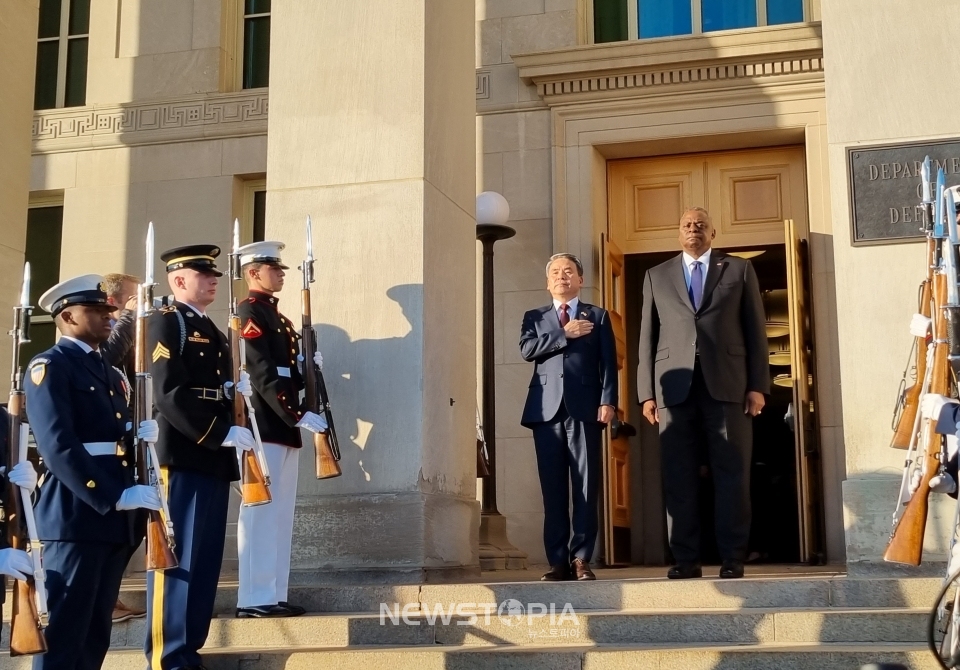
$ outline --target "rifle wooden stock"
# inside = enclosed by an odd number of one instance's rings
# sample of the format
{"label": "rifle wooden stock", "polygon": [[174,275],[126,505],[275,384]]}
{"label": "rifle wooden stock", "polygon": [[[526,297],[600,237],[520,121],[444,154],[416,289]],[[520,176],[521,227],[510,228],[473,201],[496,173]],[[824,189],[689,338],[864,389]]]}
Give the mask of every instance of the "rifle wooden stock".
{"label": "rifle wooden stock", "polygon": [[[925,337],[918,337],[915,344],[916,356],[915,362],[916,378],[915,383],[904,391],[902,410],[890,446],[899,449],[908,449],[912,438],[912,433],[919,407],[923,379],[926,372],[927,360],[926,356],[927,344]],[[932,238],[928,238],[927,247],[927,277],[921,285],[919,307],[919,313],[929,318],[932,313],[931,309],[933,281],[933,269],[935,258],[936,241]]]}
{"label": "rifle wooden stock", "polygon": [[[885,561],[917,566],[921,565],[924,533],[928,510],[928,498],[930,491],[930,480],[937,474],[942,436],[935,432],[936,419],[924,420],[924,429],[927,438],[926,449],[922,456],[921,469],[921,479],[917,490],[912,494],[894,531],[884,555]],[[949,390],[949,379],[946,322],[942,309],[946,299],[946,277],[942,274],[935,277],[935,347],[931,375],[930,393],[947,395]]]}
{"label": "rifle wooden stock", "polygon": [[[10,656],[16,656],[46,653],[47,646],[36,604],[36,585],[32,576],[28,576],[27,580],[16,580],[12,590],[12,607],[10,641]],[[27,536],[23,520],[21,497],[19,487],[8,482],[5,509],[7,524],[7,539],[12,548],[25,550],[27,545]],[[20,429],[24,414],[24,396],[22,392],[12,392],[8,404],[9,421],[7,473],[19,462],[20,440]],[[33,551],[39,551],[40,547],[33,547]]]}
{"label": "rifle wooden stock", "polygon": [[[241,463],[241,493],[243,506],[252,506],[270,503],[272,498],[265,476],[255,453],[251,449],[243,452]],[[229,321],[229,332],[232,367],[235,383],[239,381],[240,373],[244,368],[244,363],[241,359],[240,334],[240,319],[238,315],[232,314]],[[248,423],[247,410],[243,396],[234,387],[233,408],[235,425],[247,427]]]}
{"label": "rifle wooden stock", "polygon": [[341,475],[342,471],[337,460],[334,456],[332,448],[330,444],[328,433],[313,434],[316,463],[316,475],[317,479],[333,478]]}
{"label": "rifle wooden stock", "polygon": [[301,294],[302,332],[301,344],[304,361],[305,400],[308,410],[318,414],[323,414],[328,424],[328,431],[314,435],[313,441],[315,453],[316,479],[334,478],[343,475],[339,463],[339,450],[336,444],[336,435],[332,417],[326,402],[326,392],[321,373],[312,362],[316,349],[315,335],[313,331],[309,289],[302,289]]}
{"label": "rifle wooden stock", "polygon": [[[178,561],[175,555],[173,542],[167,531],[166,521],[159,510],[147,510],[145,569],[150,571],[171,569],[178,567]],[[145,317],[141,316],[138,320],[136,332],[135,359],[135,379],[133,417],[135,426],[139,426],[141,421],[151,418],[152,408],[147,406],[147,390],[146,386],[149,382],[146,372],[146,336]],[[150,457],[148,443],[137,438],[136,443],[137,475],[140,483],[149,485],[151,481],[149,462]],[[164,491],[158,491],[159,496],[165,495]]]}

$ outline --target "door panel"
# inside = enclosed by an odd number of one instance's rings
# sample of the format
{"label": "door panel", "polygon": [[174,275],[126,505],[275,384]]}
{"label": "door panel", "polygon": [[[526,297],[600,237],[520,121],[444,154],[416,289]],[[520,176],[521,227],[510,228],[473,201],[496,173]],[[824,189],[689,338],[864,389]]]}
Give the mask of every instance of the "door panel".
{"label": "door panel", "polygon": [[701,206],[711,213],[717,233],[714,246],[718,248],[783,243],[783,220],[793,218],[799,230],[806,230],[806,196],[804,151],[802,147],[779,148],[612,161],[608,164],[608,191],[609,233],[612,241],[628,254],[678,250],[678,224],[681,213],[686,207]]}
{"label": "door panel", "polygon": [[[607,565],[629,563],[630,529],[631,525],[629,443],[626,437],[620,436],[616,439],[611,439],[609,430],[604,430],[603,472],[605,493],[603,517],[604,521],[605,556]],[[624,278],[624,254],[604,233],[600,240],[602,267],[602,281],[601,292],[604,307],[609,313],[616,341],[619,397],[618,415],[624,421],[628,421],[629,393],[626,380],[626,346]]]}
{"label": "door panel", "polygon": [[822,477],[816,417],[815,374],[810,305],[809,254],[807,241],[798,237],[795,221],[788,219],[784,223],[786,246],[788,299],[795,445],[798,492],[801,562],[822,562],[824,545],[822,522]]}

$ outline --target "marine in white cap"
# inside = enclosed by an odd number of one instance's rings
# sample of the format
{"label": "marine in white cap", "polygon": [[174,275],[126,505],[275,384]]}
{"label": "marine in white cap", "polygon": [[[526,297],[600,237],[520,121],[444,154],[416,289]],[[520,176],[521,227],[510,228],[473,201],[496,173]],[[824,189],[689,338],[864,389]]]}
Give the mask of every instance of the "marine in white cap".
{"label": "marine in white cap", "polygon": [[[314,432],[324,432],[327,428],[324,418],[306,409],[299,397],[305,385],[300,370],[298,333],[293,323],[279,312],[276,294],[283,288],[286,268],[280,256],[285,244],[275,241],[262,241],[239,248],[242,273],[249,289],[248,297],[239,306],[241,333],[246,342],[246,361],[253,388],[252,402],[258,419],[265,454],[272,481],[273,502],[267,506],[241,507],[238,525],[239,583],[237,617],[294,617],[305,612],[302,607],[287,603],[291,547],[302,427]],[[314,360],[319,367],[323,364],[319,351]]]}

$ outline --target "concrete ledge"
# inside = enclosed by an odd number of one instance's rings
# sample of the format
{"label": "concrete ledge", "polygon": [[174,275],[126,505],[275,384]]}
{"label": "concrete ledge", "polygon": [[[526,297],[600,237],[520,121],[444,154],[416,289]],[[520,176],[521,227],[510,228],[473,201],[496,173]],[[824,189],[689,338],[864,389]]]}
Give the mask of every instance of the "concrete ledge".
{"label": "concrete ledge", "polygon": [[415,491],[402,493],[330,496],[297,500],[292,567],[297,581],[340,583],[413,583],[479,577],[479,558],[477,538],[479,523],[479,505],[475,500]]}

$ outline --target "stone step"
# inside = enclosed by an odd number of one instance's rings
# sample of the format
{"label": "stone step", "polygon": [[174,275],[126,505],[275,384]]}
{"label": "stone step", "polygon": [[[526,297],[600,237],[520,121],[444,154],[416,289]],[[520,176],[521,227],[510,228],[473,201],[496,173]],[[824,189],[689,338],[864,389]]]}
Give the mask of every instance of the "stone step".
{"label": "stone step", "polygon": [[[885,643],[923,643],[928,610],[912,608],[880,609],[836,609],[826,610],[777,610],[773,609],[677,611],[621,611],[517,616],[478,613],[476,619],[455,616],[413,616],[396,620],[371,614],[329,614],[265,620],[224,618],[213,618],[205,649],[252,647],[266,650],[298,646],[337,648],[379,645],[396,646],[438,645],[455,646],[552,646],[654,644],[700,644]],[[111,641],[114,648],[142,648],[145,634],[144,618],[115,624]],[[7,630],[0,644],[6,645]]]}
{"label": "stone step", "polygon": [[[886,578],[864,578],[839,576],[802,576],[724,580],[714,578],[680,581],[661,579],[603,579],[593,582],[494,582],[471,584],[375,585],[302,585],[289,588],[289,601],[305,607],[309,612],[379,613],[381,606],[421,605],[432,612],[438,604],[444,608],[460,603],[499,604],[512,599],[526,605],[532,603],[555,604],[558,611],[568,602],[577,612],[586,610],[735,608],[930,607],[942,582],[939,577]],[[216,600],[215,613],[232,615],[236,607],[237,582],[221,582]],[[121,597],[129,606],[145,607],[145,587],[141,584],[125,584]],[[7,597],[4,614],[9,619],[9,601]]]}
{"label": "stone step", "polygon": [[[345,650],[296,647],[267,651],[252,648],[210,651],[203,654],[203,663],[210,670],[313,670],[317,668],[335,668],[342,670],[626,670],[654,668],[658,670],[797,670],[854,670],[868,663],[901,663],[914,670],[935,670],[939,668],[934,658],[922,645],[879,645],[810,644],[804,645],[707,646],[664,647],[635,645],[619,647],[573,646],[555,648],[472,647],[454,648],[382,647]],[[103,670],[144,670],[144,657],[140,651],[110,652],[102,666]],[[28,670],[31,662],[29,657],[11,658],[5,655],[0,660],[0,670]]]}

